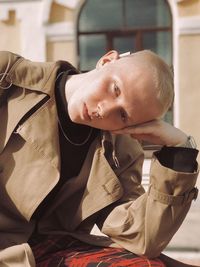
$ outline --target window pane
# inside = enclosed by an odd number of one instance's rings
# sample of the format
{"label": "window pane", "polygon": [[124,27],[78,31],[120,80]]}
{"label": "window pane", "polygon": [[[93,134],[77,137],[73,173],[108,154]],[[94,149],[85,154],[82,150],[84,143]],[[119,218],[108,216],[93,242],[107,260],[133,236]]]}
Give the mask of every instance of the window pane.
{"label": "window pane", "polygon": [[171,26],[171,17],[168,5],[166,0],[126,0],[126,20],[127,26],[132,27],[158,27]]}
{"label": "window pane", "polygon": [[172,47],[171,32],[168,32],[160,31],[158,32],[148,32],[144,33],[143,38],[143,48],[145,49],[149,49],[157,53],[158,54],[170,65],[172,64],[171,60],[172,50],[171,52]]}
{"label": "window pane", "polygon": [[170,109],[165,115],[163,119],[167,122],[173,124],[173,111]]}
{"label": "window pane", "polygon": [[122,0],[87,0],[85,5],[84,6],[80,16],[79,23],[79,31],[96,31],[100,30],[117,29],[121,27],[122,25]]}
{"label": "window pane", "polygon": [[89,70],[93,69],[95,67],[98,60],[102,55],[106,53],[106,39],[104,35],[94,35],[90,36],[86,35],[82,35],[79,37],[80,53],[80,68],[82,71]]}
{"label": "window pane", "polygon": [[114,49],[116,49],[119,53],[123,53],[126,52],[131,51],[131,52],[135,50],[135,40],[134,36],[129,36],[125,37],[120,36],[118,37],[114,37],[113,43],[114,45]]}

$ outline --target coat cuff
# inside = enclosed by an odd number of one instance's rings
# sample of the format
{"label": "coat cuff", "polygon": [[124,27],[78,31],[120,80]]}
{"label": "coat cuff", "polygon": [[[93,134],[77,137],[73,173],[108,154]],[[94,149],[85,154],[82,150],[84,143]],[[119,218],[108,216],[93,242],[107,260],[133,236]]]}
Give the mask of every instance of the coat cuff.
{"label": "coat cuff", "polygon": [[175,196],[173,195],[169,195],[161,192],[150,186],[149,191],[148,189],[148,194],[152,199],[157,201],[163,204],[168,205],[173,205],[171,206],[180,205],[185,205],[189,203],[193,200],[196,200],[198,195],[198,190],[196,187],[191,190],[192,191],[187,192],[182,195]]}
{"label": "coat cuff", "polygon": [[[148,191],[150,191],[149,196],[151,195],[151,191],[152,189],[152,195],[156,195],[153,192],[154,189],[162,195],[162,193],[166,194],[170,196],[181,196],[187,198],[187,195],[184,194],[188,194],[192,191],[196,184],[196,182],[198,175],[198,171],[192,172],[182,172],[176,171],[161,164],[161,163],[155,156],[152,158],[152,162],[150,172],[150,187],[153,187]],[[161,199],[165,199],[165,195],[164,195],[159,198]],[[181,202],[182,200],[183,199],[179,200],[175,201]],[[188,195],[191,196],[193,195]]]}
{"label": "coat cuff", "polygon": [[180,172],[187,172],[192,173],[196,171],[197,169],[198,163],[197,165],[196,159],[198,154],[198,150],[197,149],[181,147],[168,147],[164,146],[160,151],[156,151],[154,154],[161,164],[166,167],[174,170]]}

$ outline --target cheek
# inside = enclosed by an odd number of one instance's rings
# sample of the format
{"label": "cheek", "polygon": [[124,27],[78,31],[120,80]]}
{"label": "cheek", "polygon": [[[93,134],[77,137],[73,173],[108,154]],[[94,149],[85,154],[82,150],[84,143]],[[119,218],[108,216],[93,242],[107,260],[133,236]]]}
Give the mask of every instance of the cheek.
{"label": "cheek", "polygon": [[68,101],[68,113],[71,120],[75,122],[79,122],[80,118],[80,114],[83,100],[82,102],[82,100],[79,96],[79,95],[74,94]]}
{"label": "cheek", "polygon": [[92,91],[86,96],[88,101],[92,103],[98,103],[103,98],[103,94],[99,88],[97,88]]}
{"label": "cheek", "polygon": [[93,82],[89,88],[88,92],[88,96],[92,96],[91,97],[96,99],[100,99],[104,96],[107,95],[109,87],[109,82],[110,84],[109,80],[101,79],[99,77],[99,79]]}
{"label": "cheek", "polygon": [[72,103],[74,102],[69,101],[68,104],[68,114],[70,118],[73,122],[77,122],[78,116],[78,112],[77,107]]}

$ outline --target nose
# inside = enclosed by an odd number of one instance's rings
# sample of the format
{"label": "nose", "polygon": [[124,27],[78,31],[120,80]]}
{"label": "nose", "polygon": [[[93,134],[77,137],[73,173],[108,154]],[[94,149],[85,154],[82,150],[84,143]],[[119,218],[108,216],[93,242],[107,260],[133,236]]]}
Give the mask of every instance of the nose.
{"label": "nose", "polygon": [[109,116],[113,113],[116,108],[116,104],[110,101],[106,101],[99,103],[97,107],[97,111],[99,115],[100,118],[104,118]]}

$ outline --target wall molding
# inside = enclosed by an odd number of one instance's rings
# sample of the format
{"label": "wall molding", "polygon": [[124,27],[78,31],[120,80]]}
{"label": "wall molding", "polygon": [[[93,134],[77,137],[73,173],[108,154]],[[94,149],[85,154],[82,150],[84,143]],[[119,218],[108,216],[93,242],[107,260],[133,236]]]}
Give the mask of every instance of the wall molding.
{"label": "wall molding", "polygon": [[48,23],[51,9],[52,3],[54,2],[68,8],[72,9],[76,9],[77,5],[79,4],[80,0],[43,0],[43,4],[42,19],[43,23]]}
{"label": "wall molding", "polygon": [[58,23],[55,23],[46,25],[45,28],[45,33],[47,40],[48,41],[52,42],[59,41],[72,41],[75,39],[75,35],[73,23],[69,22],[62,22]]}
{"label": "wall molding", "polygon": [[59,4],[69,8],[74,9],[76,8],[80,0],[54,0],[55,2]]}
{"label": "wall molding", "polygon": [[[21,43],[21,55],[32,60],[39,61],[46,61],[46,45],[47,41],[53,42],[54,41],[71,41],[75,40],[74,22],[51,23],[51,24],[48,23],[53,0],[39,0],[19,1],[13,0],[8,2],[0,2],[0,21],[5,21],[9,19],[9,11],[14,10],[16,14],[16,19],[20,21],[21,25],[20,29]],[[68,8],[75,9],[78,4],[80,0],[54,0],[55,2],[64,6]]]}
{"label": "wall molding", "polygon": [[43,1],[35,1],[19,2],[13,1],[15,2],[8,2],[0,3],[0,20],[4,21],[9,19],[9,11],[14,10],[16,15],[16,19],[20,21],[20,41],[21,39],[20,45],[21,49],[20,53],[25,57],[29,58],[33,60],[37,60],[44,61],[46,58],[46,49],[44,29],[41,22],[42,15],[42,11]]}
{"label": "wall molding", "polygon": [[180,17],[178,21],[179,35],[190,35],[200,34],[200,16],[192,16],[190,17]]}

